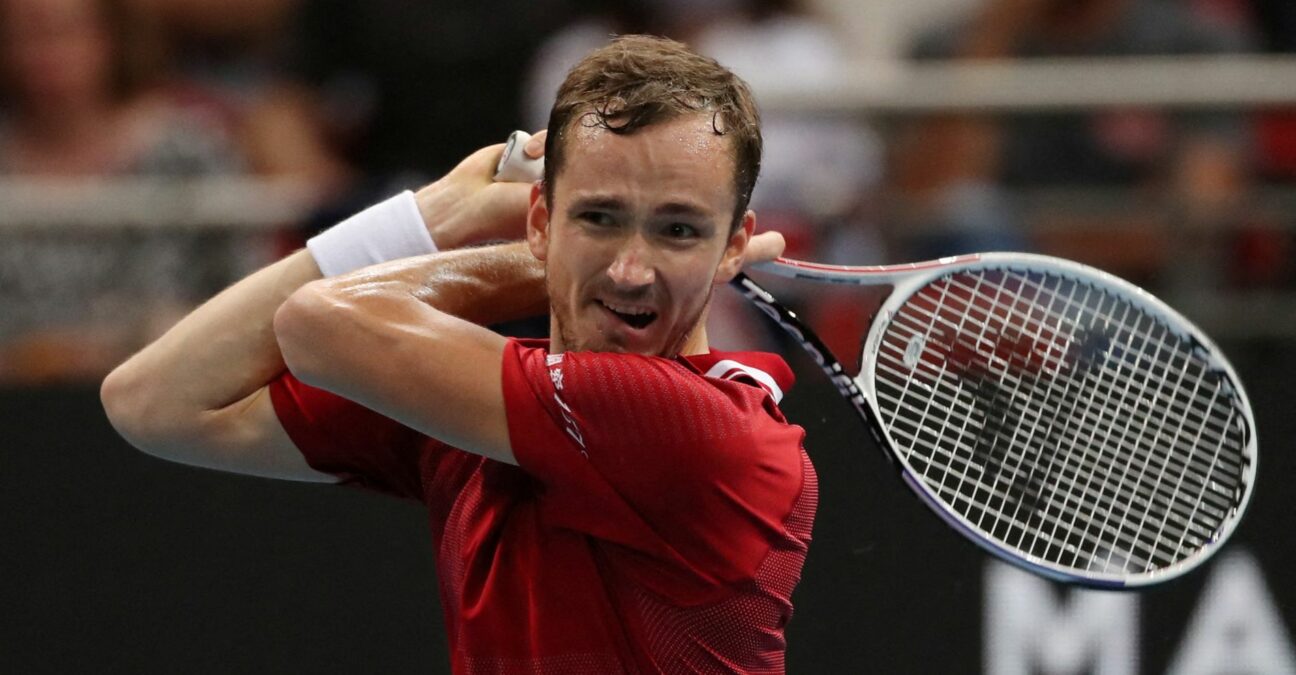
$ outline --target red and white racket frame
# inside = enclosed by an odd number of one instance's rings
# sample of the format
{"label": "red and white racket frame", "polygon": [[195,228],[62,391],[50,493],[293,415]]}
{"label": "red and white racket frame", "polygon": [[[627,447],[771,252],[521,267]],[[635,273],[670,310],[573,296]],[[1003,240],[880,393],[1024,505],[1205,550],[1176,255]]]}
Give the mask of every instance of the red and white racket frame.
{"label": "red and white racket frame", "polygon": [[[835,376],[831,356],[816,359],[846,397],[852,399],[906,484],[931,508],[951,526],[995,556],[1034,573],[1063,582],[1102,588],[1133,588],[1161,583],[1184,574],[1204,563],[1234,532],[1253,494],[1257,464],[1257,443],[1252,409],[1239,377],[1216,344],[1187,318],[1145,290],[1110,273],[1077,262],[1044,255],[1015,252],[992,252],[956,256],[912,263],[877,266],[844,266],[823,264],[782,258],[752,266],[753,270],[793,279],[853,286],[893,286],[893,290],[877,310],[862,341],[861,371],[850,377],[837,363]],[[983,531],[960,514],[950,510],[896,450],[897,443],[881,422],[875,374],[870,365],[876,361],[890,317],[919,289],[944,275],[986,269],[1017,270],[1079,278],[1122,297],[1192,343],[1204,361],[1223,375],[1238,395],[1249,433],[1243,454],[1250,459],[1243,472],[1245,492],[1216,539],[1178,563],[1150,572],[1137,574],[1090,571],[1078,575],[1075,570],[1024,553]],[[843,387],[842,377],[849,377],[855,395]],[[795,330],[802,335],[811,331],[797,320]],[[786,329],[792,328],[767,309],[766,312]],[[810,352],[827,349],[820,343],[816,349],[803,344]]]}

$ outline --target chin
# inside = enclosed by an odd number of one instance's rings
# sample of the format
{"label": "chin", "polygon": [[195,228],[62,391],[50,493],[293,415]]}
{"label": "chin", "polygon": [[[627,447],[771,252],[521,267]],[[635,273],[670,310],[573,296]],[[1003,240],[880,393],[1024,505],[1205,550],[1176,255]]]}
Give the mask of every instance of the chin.
{"label": "chin", "polygon": [[561,306],[553,306],[554,323],[550,326],[552,335],[561,339],[561,345],[564,350],[577,351],[634,354],[672,359],[680,355],[690,344],[694,335],[701,329],[706,304],[685,324],[689,328],[681,328],[677,316],[661,316],[656,320],[661,323],[642,334],[622,336],[615,331],[610,333],[603,330],[595,316],[584,314],[574,318],[563,312]]}

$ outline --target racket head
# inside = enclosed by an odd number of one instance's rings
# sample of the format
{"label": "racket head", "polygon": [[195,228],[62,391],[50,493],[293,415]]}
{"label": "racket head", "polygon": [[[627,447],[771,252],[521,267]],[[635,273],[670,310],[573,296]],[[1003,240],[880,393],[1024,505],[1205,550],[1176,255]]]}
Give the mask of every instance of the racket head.
{"label": "racket head", "polygon": [[[1187,319],[1142,289],[1095,268],[1051,257],[1016,253],[988,253],[915,265],[889,278],[896,288],[880,308],[865,339],[857,383],[870,409],[874,430],[913,491],[954,528],[996,556],[1035,573],[1064,582],[1104,588],[1130,588],[1163,582],[1189,572],[1210,557],[1232,535],[1252,495],[1257,463],[1255,427],[1251,407],[1236,372],[1215,344]],[[834,281],[847,284],[849,275],[836,268]]]}

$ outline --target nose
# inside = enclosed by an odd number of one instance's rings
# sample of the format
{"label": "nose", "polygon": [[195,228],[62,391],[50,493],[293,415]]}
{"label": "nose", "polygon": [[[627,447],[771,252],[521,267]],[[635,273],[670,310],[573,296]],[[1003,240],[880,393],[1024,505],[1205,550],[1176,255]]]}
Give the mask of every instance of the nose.
{"label": "nose", "polygon": [[654,282],[655,276],[651,247],[639,234],[626,238],[607,270],[607,274],[617,287],[627,289],[648,286]]}

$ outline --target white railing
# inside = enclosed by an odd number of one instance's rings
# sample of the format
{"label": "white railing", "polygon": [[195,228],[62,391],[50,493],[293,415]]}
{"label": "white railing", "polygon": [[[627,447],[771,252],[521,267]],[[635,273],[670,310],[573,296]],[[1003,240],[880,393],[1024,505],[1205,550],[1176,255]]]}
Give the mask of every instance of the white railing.
{"label": "white railing", "polygon": [[[239,179],[215,179],[179,182],[131,180],[83,182],[0,180],[0,246],[39,236],[48,250],[51,238],[84,247],[85,240],[94,240],[96,247],[117,233],[132,237],[181,237],[217,233],[246,238],[247,246],[265,246],[264,236],[293,227],[303,218],[319,196],[299,184]],[[1156,289],[1167,294],[1167,300],[1220,339],[1296,339],[1296,294],[1280,291],[1247,292],[1216,288],[1199,288],[1180,291]],[[1095,213],[1136,202],[1132,189],[1074,189],[1026,191],[1014,195],[1022,212],[1064,213],[1068,210]],[[1278,213],[1296,213],[1296,190],[1271,189],[1259,191],[1249,206]],[[1027,219],[1039,223],[1039,234],[1046,234],[1048,225],[1045,219]],[[1148,200],[1138,197],[1140,208],[1147,208]],[[1169,200],[1160,207],[1174,208]],[[40,273],[48,277],[50,268]]]}
{"label": "white railing", "polygon": [[924,112],[958,110],[1007,111],[1088,108],[1105,106],[1164,107],[1187,109],[1296,105],[1296,58],[1273,56],[1175,56],[1171,57],[1126,57],[965,61],[857,61],[839,68],[838,81],[825,84],[823,78],[791,79],[756,92],[763,108],[768,111],[862,114]]}
{"label": "white railing", "polygon": [[250,178],[209,178],[178,180],[159,178],[107,178],[81,179],[10,178],[0,180],[0,231],[40,228],[157,228],[180,230],[213,228],[263,231],[296,224],[322,197],[317,188],[297,181]]}

